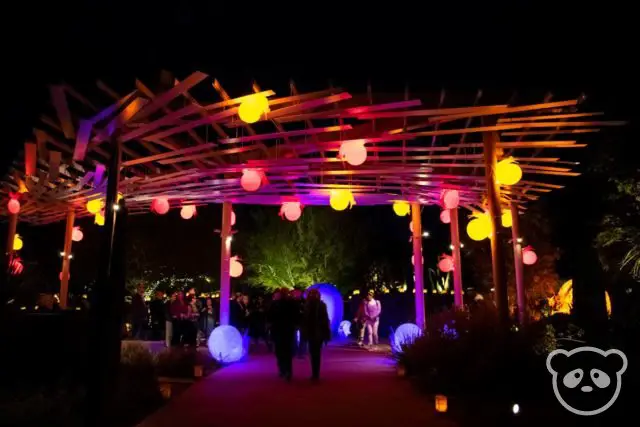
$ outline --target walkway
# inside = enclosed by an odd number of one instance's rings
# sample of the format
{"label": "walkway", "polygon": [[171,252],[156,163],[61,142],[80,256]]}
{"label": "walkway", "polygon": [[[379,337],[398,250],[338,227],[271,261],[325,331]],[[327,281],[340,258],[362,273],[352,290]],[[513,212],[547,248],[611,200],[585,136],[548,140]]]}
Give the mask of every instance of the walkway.
{"label": "walkway", "polygon": [[396,377],[393,363],[386,355],[337,347],[328,347],[324,352],[321,382],[316,384],[309,382],[310,370],[308,360],[294,360],[294,380],[289,384],[277,377],[274,357],[270,355],[252,356],[248,361],[227,367],[202,380],[187,390],[170,403],[141,423],[138,427],[254,427],[258,426],[297,427],[388,427],[392,426],[407,427],[417,426],[450,427],[452,423],[436,415],[430,400],[415,393],[408,381]]}

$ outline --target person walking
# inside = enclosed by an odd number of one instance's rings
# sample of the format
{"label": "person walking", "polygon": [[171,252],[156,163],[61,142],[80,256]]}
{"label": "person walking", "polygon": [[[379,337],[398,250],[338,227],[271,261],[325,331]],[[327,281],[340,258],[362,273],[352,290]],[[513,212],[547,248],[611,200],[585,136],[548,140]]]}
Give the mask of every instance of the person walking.
{"label": "person walking", "polygon": [[161,291],[156,291],[153,299],[149,305],[149,309],[152,337],[153,340],[161,340],[164,335],[165,321],[165,312],[164,293]]}
{"label": "person walking", "polygon": [[144,293],[145,289],[144,284],[140,283],[137,287],[136,293],[132,297],[131,311],[132,325],[132,331],[133,339],[138,340],[144,340],[146,328],[148,321],[148,312],[146,304],[144,300]]}
{"label": "person walking", "polygon": [[199,328],[200,324],[199,320],[200,316],[200,303],[198,299],[192,294],[188,294],[188,303],[187,319],[188,321],[185,325],[186,329],[185,333],[186,337],[186,344],[194,347],[198,347],[199,343]]}
{"label": "person walking", "polygon": [[210,297],[206,299],[205,304],[201,311],[201,327],[205,335],[205,339],[208,339],[216,324],[216,312],[215,308],[213,304],[213,301]]}
{"label": "person walking", "polygon": [[366,328],[365,307],[365,299],[362,299],[359,304],[357,311],[354,318],[354,322],[358,330],[358,340],[357,342],[358,346],[363,346],[364,342],[364,337]]}
{"label": "person walking", "polygon": [[327,343],[330,339],[331,334],[330,329],[330,323],[326,304],[320,298],[320,292],[316,289],[311,289],[308,294],[304,309],[302,325],[302,335],[308,345],[311,360],[312,378],[313,382],[319,380],[321,360],[321,352],[323,344]]}
{"label": "person walking", "polygon": [[282,288],[279,293],[279,299],[273,301],[269,313],[269,320],[271,327],[271,332],[274,345],[279,373],[280,377],[284,378],[289,382],[293,376],[292,368],[294,344],[296,328],[299,318],[299,310],[297,304],[291,299],[287,288]]}
{"label": "person walking", "polygon": [[373,291],[369,291],[368,295],[367,295],[364,307],[365,323],[368,336],[368,346],[379,344],[378,336],[378,332],[381,309],[381,305],[380,301],[375,299]]}

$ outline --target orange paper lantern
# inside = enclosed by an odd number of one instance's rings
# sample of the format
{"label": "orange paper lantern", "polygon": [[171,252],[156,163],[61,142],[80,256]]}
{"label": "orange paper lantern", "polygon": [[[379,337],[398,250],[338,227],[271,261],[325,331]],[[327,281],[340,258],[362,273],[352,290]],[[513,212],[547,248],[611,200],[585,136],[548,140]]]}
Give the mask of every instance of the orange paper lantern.
{"label": "orange paper lantern", "polygon": [[187,220],[192,218],[197,213],[195,205],[186,205],[181,208],[181,210],[180,214],[183,219]]}

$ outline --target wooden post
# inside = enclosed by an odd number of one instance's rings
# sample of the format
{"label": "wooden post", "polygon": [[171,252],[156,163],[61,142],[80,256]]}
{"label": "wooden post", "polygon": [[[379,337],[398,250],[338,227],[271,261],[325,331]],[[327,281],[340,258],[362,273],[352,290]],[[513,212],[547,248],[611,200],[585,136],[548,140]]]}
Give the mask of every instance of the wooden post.
{"label": "wooden post", "polygon": [[229,325],[230,305],[230,259],[231,237],[232,239],[231,228],[232,204],[229,202],[223,202],[222,209],[222,227],[220,235],[221,237],[221,254],[220,261],[221,265],[220,272],[220,325]]}
{"label": "wooden post", "polygon": [[450,209],[450,222],[451,240],[453,248],[452,252],[454,263],[453,277],[454,279],[454,306],[459,309],[463,308],[463,299],[461,262],[459,230],[458,213],[458,208]]}
{"label": "wooden post", "polygon": [[63,258],[60,291],[60,309],[67,309],[68,303],[68,288],[70,269],[70,260],[72,245],[72,238],[75,215],[74,209],[70,208],[67,214],[67,218],[65,236],[62,260]]}
{"label": "wooden post", "polygon": [[499,320],[503,327],[508,327],[509,321],[509,313],[506,270],[504,252],[501,242],[502,227],[501,226],[501,217],[500,190],[499,185],[496,181],[495,172],[497,164],[497,160],[496,145],[499,139],[497,132],[484,132],[483,137],[485,172],[487,191],[487,201],[490,219],[492,224],[490,236],[491,243],[492,263],[493,281]]}
{"label": "wooden post", "polygon": [[18,214],[9,214],[8,216],[7,239],[5,255],[5,272],[10,267],[9,264],[11,261],[13,252],[13,245],[16,233],[18,218]]}
{"label": "wooden post", "polygon": [[514,255],[515,278],[516,282],[516,289],[518,312],[518,320],[521,325],[528,323],[527,302],[526,292],[524,288],[523,266],[522,253],[522,242],[520,234],[519,226],[518,205],[512,200],[510,207],[512,218],[512,240]]}
{"label": "wooden post", "polygon": [[414,270],[415,305],[416,315],[416,324],[422,329],[426,327],[425,316],[424,293],[424,280],[422,256],[422,236],[421,213],[421,207],[419,203],[413,202],[411,205],[411,210],[413,230],[413,236],[412,240],[413,244]]}

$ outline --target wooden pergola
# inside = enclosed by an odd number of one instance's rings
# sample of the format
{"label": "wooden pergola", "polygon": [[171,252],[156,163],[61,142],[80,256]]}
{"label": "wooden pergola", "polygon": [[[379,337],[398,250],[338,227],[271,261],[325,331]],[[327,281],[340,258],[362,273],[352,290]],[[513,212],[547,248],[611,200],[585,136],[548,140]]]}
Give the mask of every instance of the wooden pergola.
{"label": "wooden pergola", "polygon": [[[0,186],[2,200],[19,193],[20,213],[8,214],[6,200],[0,211],[10,222],[6,253],[10,259],[18,220],[37,225],[67,220],[61,282],[61,304],[66,306],[74,218],[92,215],[85,209],[89,200],[106,199],[106,240],[113,239],[117,213],[113,208],[125,206],[129,214],[149,213],[152,199],[165,196],[172,207],[223,203],[221,278],[221,323],[228,323],[229,267],[232,204],[278,205],[293,200],[305,205],[328,205],[332,190],[351,190],[357,205],[391,205],[395,200],[411,203],[413,230],[417,324],[424,326],[421,205],[439,204],[443,189],[459,191],[460,207],[472,212],[489,212],[492,224],[493,277],[498,306],[504,321],[508,320],[506,277],[500,240],[508,238],[500,224],[501,213],[508,208],[513,215],[512,240],[515,254],[519,319],[526,320],[518,215],[543,194],[563,187],[563,178],[579,175],[564,154],[586,145],[579,139],[621,122],[601,120],[602,112],[581,111],[581,99],[551,100],[550,94],[534,104],[505,103],[484,105],[481,90],[466,105],[446,106],[444,91],[439,99],[425,99],[405,93],[397,96],[373,93],[370,87],[361,95],[336,87],[300,94],[292,81],[285,96],[253,84],[253,92],[232,98],[218,81],[198,71],[181,80],[173,79],[154,89],[137,80],[130,93],[118,93],[101,81],[93,95],[81,94],[68,85],[51,86],[51,109],[40,117],[40,123]],[[525,175],[516,185],[506,186],[495,182],[496,161],[512,155]],[[455,305],[462,306],[458,208],[451,212],[451,230],[455,264],[454,275]],[[239,106],[257,93],[267,97],[269,110],[255,123],[247,124],[238,117]],[[369,156],[361,166],[351,166],[338,156],[341,145],[352,140],[365,144]],[[246,169],[258,170],[266,178],[258,191],[248,193],[239,183]]]}

